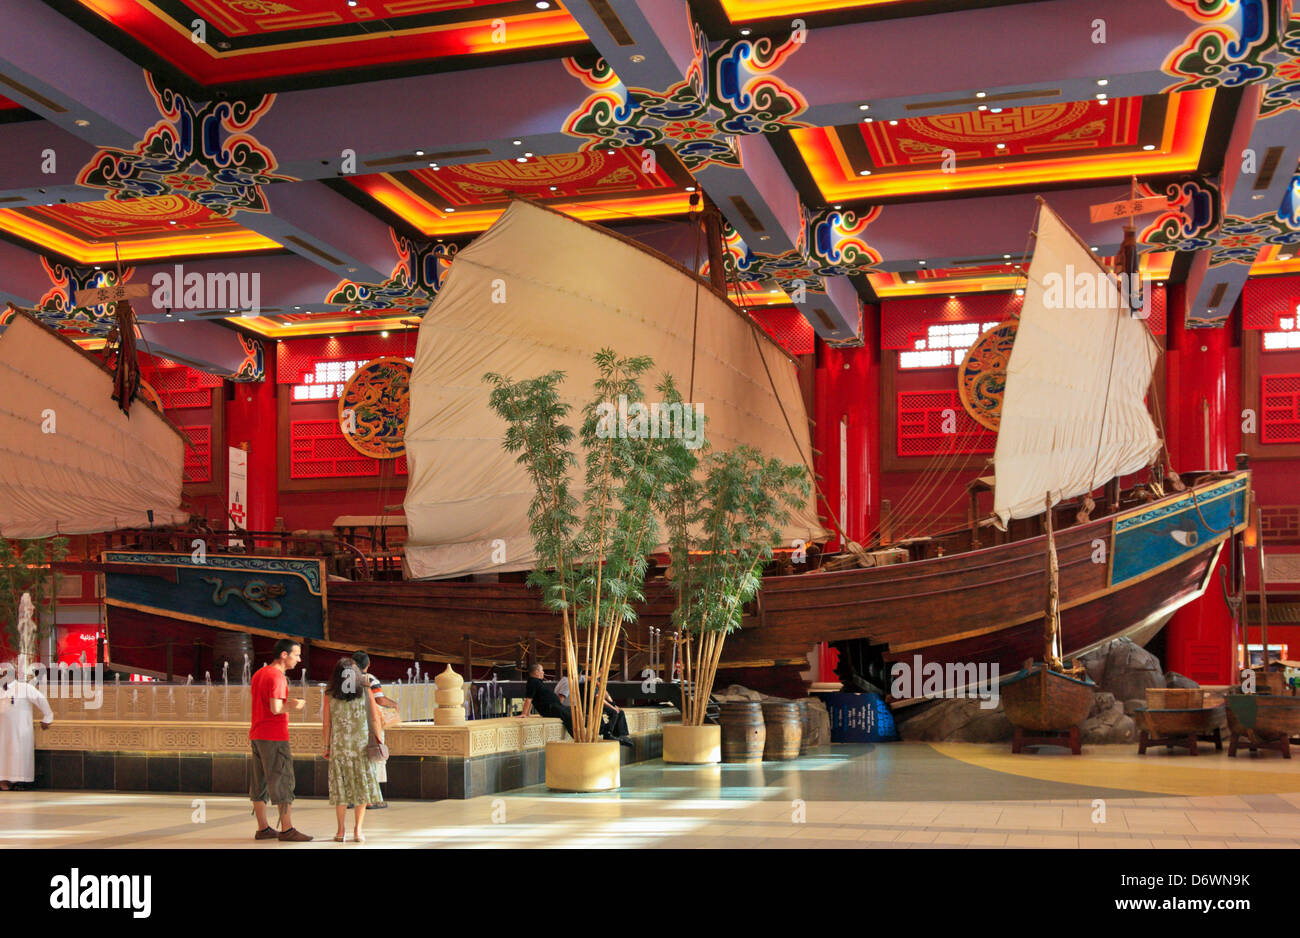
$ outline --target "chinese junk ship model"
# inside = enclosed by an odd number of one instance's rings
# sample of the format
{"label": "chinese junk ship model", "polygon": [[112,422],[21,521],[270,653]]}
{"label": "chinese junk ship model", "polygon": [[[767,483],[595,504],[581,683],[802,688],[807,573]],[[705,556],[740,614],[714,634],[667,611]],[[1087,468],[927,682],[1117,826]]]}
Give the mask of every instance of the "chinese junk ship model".
{"label": "chinese junk ship model", "polygon": [[[472,663],[477,673],[532,657],[553,659],[561,626],[522,579],[534,561],[526,514],[531,485],[501,442],[504,426],[488,407],[487,371],[523,377],[561,369],[575,397],[589,387],[597,348],[648,355],[703,407],[710,442],[724,448],[744,443],[785,461],[812,466],[807,414],[795,363],[718,290],[685,268],[622,237],[529,203],[515,201],[494,225],[458,255],[419,329],[405,438],[409,470],[403,580],[374,579],[364,558],[304,556],[280,545],[238,553],[209,549],[204,567],[191,563],[189,532],[138,532],[103,561],[134,566],[106,575],[109,653],[115,663],[161,672],[164,645],[172,642],[183,673],[191,644],[211,644],[224,629],[250,633],[259,644],[288,633],[333,650],[363,647],[397,675],[415,659]],[[777,692],[795,687],[814,643],[836,642],[849,684],[888,687],[888,663],[920,655],[928,663],[998,663],[1003,675],[1044,654],[1042,586],[1048,549],[1044,494],[1054,511],[1060,648],[1043,666],[1057,676],[1063,660],[1120,635],[1145,643],[1179,607],[1203,593],[1223,545],[1245,526],[1249,472],[1202,473],[1164,492],[1160,440],[1143,402],[1159,352],[1144,323],[1120,310],[1045,304],[1043,277],[1066,268],[1105,273],[1064,224],[1044,205],[1022,313],[984,335],[1005,347],[1014,333],[998,427],[991,520],[890,546],[879,541],[800,565],[779,557],[723,655],[724,678]],[[674,599],[672,582],[652,570],[636,622],[627,624],[621,667],[640,677],[655,630],[669,631]],[[826,541],[812,498],[783,531],[784,543]],[[1099,518],[1062,501],[1083,498],[1102,486],[1108,492]],[[1118,478],[1151,466],[1151,480],[1122,492]]]}

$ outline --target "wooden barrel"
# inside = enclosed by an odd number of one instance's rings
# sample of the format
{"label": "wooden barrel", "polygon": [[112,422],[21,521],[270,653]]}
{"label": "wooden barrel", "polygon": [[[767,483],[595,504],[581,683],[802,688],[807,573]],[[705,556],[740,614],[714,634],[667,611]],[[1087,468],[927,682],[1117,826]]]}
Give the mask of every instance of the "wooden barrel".
{"label": "wooden barrel", "polygon": [[762,758],[766,761],[779,761],[797,758],[800,752],[802,729],[799,705],[794,701],[778,701],[762,703],[763,718],[766,725],[766,739]]}
{"label": "wooden barrel", "polygon": [[761,762],[764,756],[766,733],[763,713],[759,703],[755,701],[736,701],[722,703],[720,707],[721,741],[721,758],[724,763],[752,763]]}
{"label": "wooden barrel", "polygon": [[796,701],[800,715],[801,733],[799,748],[799,755],[806,755],[811,748],[811,742],[814,734],[813,729],[813,711],[807,698],[803,698]]}

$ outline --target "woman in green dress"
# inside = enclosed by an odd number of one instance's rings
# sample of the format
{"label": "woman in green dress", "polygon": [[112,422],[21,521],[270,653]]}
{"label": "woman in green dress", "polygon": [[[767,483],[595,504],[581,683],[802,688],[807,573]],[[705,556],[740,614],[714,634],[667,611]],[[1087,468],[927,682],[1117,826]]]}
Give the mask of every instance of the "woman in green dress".
{"label": "woman in green dress", "polygon": [[362,832],[364,815],[367,805],[382,801],[377,772],[377,763],[371,761],[367,752],[368,743],[379,740],[370,728],[382,726],[376,702],[368,691],[368,680],[351,658],[343,658],[338,663],[326,691],[327,704],[323,712],[324,755],[329,762],[329,803],[335,806],[337,822],[336,842],[344,842],[346,807],[354,804],[354,834],[356,843],[366,842]]}

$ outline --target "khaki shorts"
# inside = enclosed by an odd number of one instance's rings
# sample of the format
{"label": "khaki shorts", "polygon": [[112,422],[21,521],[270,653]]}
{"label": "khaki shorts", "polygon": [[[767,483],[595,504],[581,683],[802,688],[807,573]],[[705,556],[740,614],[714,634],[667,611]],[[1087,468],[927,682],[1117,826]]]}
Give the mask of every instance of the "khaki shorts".
{"label": "khaki shorts", "polygon": [[252,762],[250,774],[250,799],[255,802],[267,802],[278,805],[292,803],[294,799],[295,775],[289,741],[255,740],[250,740],[252,751]]}

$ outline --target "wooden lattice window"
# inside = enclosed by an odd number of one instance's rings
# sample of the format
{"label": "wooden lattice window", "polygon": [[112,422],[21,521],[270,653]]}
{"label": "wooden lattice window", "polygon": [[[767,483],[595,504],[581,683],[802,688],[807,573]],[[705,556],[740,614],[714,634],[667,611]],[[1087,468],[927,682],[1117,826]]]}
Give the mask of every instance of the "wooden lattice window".
{"label": "wooden lattice window", "polygon": [[187,440],[184,455],[184,483],[189,484],[206,483],[212,480],[212,462],[211,427],[206,425],[184,426],[178,428],[185,436]]}
{"label": "wooden lattice window", "polygon": [[1264,444],[1300,443],[1300,374],[1262,375],[1260,442]]}
{"label": "wooden lattice window", "polygon": [[900,391],[897,396],[897,453],[898,457],[938,455],[948,453],[993,453],[996,436],[978,424],[965,412],[955,390]]}
{"label": "wooden lattice window", "polygon": [[[294,479],[312,479],[336,477],[353,478],[375,477],[379,475],[381,461],[359,453],[343,436],[337,420],[298,420],[290,422],[290,477]],[[403,455],[395,459],[392,471],[395,476],[407,476],[407,457]]]}

